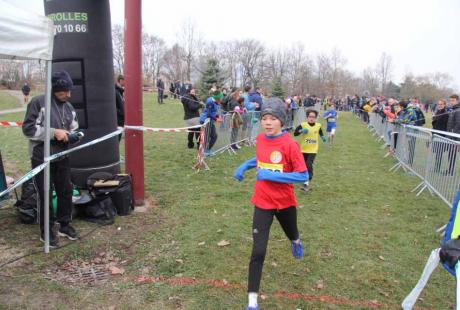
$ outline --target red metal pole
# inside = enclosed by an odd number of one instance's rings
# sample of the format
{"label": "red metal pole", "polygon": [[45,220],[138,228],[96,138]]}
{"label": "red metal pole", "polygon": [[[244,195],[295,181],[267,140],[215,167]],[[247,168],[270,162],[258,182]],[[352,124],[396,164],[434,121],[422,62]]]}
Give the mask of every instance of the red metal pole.
{"label": "red metal pole", "polygon": [[[125,43],[124,47],[125,59],[124,71],[125,81],[125,124],[135,126],[142,126],[143,122],[142,82],[142,52],[141,45],[142,29],[141,0],[125,0],[125,33],[124,37]],[[139,206],[144,204],[145,191],[144,188],[144,165],[143,142],[143,131],[125,130],[125,155],[126,171],[133,176],[134,194],[135,204]]]}

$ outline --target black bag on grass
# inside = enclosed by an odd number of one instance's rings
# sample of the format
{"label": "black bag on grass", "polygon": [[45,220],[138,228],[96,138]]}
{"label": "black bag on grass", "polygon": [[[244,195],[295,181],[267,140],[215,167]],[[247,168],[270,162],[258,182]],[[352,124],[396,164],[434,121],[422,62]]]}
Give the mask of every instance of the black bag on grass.
{"label": "black bag on grass", "polygon": [[101,225],[110,225],[114,223],[114,218],[116,214],[116,209],[110,197],[106,196],[107,197],[98,197],[94,199],[86,205],[80,207],[83,219]]}
{"label": "black bag on grass", "polygon": [[88,188],[95,197],[108,196],[111,198],[116,208],[118,215],[124,216],[125,215],[129,215],[132,211],[134,207],[134,201],[132,185],[132,181],[130,175],[122,174],[113,175],[103,172],[99,172],[89,176],[87,183]]}
{"label": "black bag on grass", "polygon": [[110,196],[116,208],[118,215],[123,216],[131,214],[131,213],[134,208],[134,201],[132,184],[131,175],[123,175],[119,174],[114,176],[115,179],[119,181],[118,187],[113,191],[109,193],[109,197]]}

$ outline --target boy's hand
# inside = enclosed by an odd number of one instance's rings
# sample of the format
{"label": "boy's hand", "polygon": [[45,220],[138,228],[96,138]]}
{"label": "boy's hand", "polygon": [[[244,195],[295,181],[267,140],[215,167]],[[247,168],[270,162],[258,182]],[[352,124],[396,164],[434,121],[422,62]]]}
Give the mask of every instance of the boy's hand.
{"label": "boy's hand", "polygon": [[304,134],[308,134],[309,130],[307,128],[303,128],[305,129],[302,129],[302,133]]}
{"label": "boy's hand", "polygon": [[326,140],[327,140],[325,136],[321,136],[321,140],[324,142],[326,142]]}
{"label": "boy's hand", "polygon": [[234,178],[241,182],[244,180],[244,174],[246,170],[246,166],[245,168],[242,164],[235,172],[234,174]]}

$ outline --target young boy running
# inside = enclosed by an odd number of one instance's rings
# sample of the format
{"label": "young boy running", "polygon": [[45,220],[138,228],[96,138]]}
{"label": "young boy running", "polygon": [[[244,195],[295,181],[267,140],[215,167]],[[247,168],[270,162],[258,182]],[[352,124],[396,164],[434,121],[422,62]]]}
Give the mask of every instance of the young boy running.
{"label": "young boy running", "polygon": [[306,112],[307,122],[303,122],[296,128],[294,132],[294,136],[298,136],[301,135],[301,150],[303,154],[304,160],[307,167],[309,176],[309,180],[303,184],[301,190],[308,192],[311,188],[311,181],[313,177],[313,166],[315,158],[319,148],[319,137],[324,142],[326,142],[326,138],[323,133],[321,126],[321,124],[316,122],[318,114],[317,110],[308,109]]}
{"label": "young boy running", "polygon": [[331,147],[333,144],[334,137],[336,132],[337,122],[337,112],[335,109],[335,105],[331,102],[328,109],[325,113],[323,117],[323,118],[327,120],[327,126],[328,140]]}
{"label": "young boy running", "polygon": [[293,256],[297,259],[303,258],[303,248],[297,227],[296,200],[292,183],[302,183],[308,180],[308,173],[298,144],[288,133],[281,130],[286,121],[286,113],[284,103],[279,98],[269,98],[263,107],[261,123],[264,133],[258,135],[256,139],[256,156],[242,164],[235,172],[234,177],[240,181],[244,180],[244,174],[247,169],[257,168],[257,179],[254,192],[251,201],[255,206],[253,217],[253,245],[248,274],[248,302],[247,310],[258,310],[259,308],[257,300],[270,229],[274,217],[276,217],[286,235],[291,242],[291,249]]}

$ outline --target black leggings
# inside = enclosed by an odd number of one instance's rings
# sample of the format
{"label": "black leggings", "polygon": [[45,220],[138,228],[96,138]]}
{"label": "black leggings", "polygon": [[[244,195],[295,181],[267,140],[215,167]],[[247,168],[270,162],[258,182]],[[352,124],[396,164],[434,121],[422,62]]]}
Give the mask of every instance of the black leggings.
{"label": "black leggings", "polygon": [[297,226],[297,220],[296,207],[291,207],[279,211],[275,210],[266,210],[255,207],[253,218],[253,245],[248,274],[248,292],[258,292],[259,290],[262,273],[263,264],[265,259],[270,229],[274,216],[276,217],[287,237],[291,241],[299,239],[299,234]]}
{"label": "black leggings", "polygon": [[313,177],[313,166],[316,155],[316,153],[303,153],[304,160],[307,167],[308,172],[309,176],[309,181],[311,181]]}

